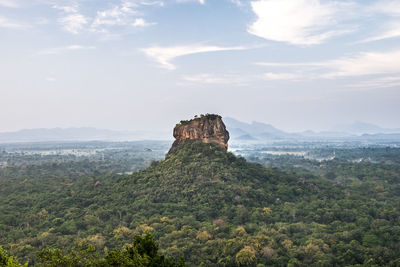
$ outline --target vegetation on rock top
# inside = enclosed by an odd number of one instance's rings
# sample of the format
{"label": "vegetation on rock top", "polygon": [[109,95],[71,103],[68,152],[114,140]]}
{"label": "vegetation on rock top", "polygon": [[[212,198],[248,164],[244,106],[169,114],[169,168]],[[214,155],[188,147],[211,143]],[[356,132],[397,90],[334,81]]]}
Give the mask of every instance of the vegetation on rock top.
{"label": "vegetation on rock top", "polygon": [[206,113],[208,114],[202,114],[199,116],[195,115],[193,120],[181,120],[179,124],[175,125],[177,126],[181,125],[185,125],[189,123],[194,120],[202,120],[200,119],[214,120],[218,118],[223,118],[219,115],[215,114],[210,114]]}

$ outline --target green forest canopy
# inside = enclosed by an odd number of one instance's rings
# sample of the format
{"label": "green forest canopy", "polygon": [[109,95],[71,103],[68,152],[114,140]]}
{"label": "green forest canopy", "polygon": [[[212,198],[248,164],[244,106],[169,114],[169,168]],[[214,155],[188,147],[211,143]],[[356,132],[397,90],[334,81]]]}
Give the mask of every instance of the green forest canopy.
{"label": "green forest canopy", "polygon": [[159,242],[161,254],[173,259],[184,257],[187,266],[267,266],[355,266],[359,265],[382,266],[398,266],[400,262],[400,223],[399,219],[400,195],[399,187],[400,171],[398,166],[382,166],[378,164],[344,165],[348,174],[360,175],[360,179],[346,185],[336,184],[332,180],[309,173],[292,173],[273,168],[266,168],[223,151],[215,145],[195,142],[188,142],[174,154],[159,162],[155,162],[146,170],[130,175],[92,173],[65,163],[14,168],[10,167],[1,170],[0,215],[0,243],[23,262],[28,261],[33,265],[40,265],[39,252],[51,248],[61,249],[63,257],[71,257],[81,247],[93,249],[102,260],[113,250],[133,242],[136,236],[151,234]]}

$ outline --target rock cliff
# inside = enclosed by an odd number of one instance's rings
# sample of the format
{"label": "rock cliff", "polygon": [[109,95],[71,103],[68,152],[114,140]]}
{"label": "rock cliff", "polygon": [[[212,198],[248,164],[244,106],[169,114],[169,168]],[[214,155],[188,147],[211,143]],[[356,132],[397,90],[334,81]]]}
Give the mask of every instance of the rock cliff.
{"label": "rock cliff", "polygon": [[205,115],[202,115],[191,120],[186,121],[182,121],[174,127],[173,135],[176,139],[168,153],[172,153],[173,151],[187,140],[200,141],[206,143],[214,143],[219,145],[226,151],[228,148],[229,133],[226,129],[226,127],[222,120],[221,116],[213,114],[209,114]]}

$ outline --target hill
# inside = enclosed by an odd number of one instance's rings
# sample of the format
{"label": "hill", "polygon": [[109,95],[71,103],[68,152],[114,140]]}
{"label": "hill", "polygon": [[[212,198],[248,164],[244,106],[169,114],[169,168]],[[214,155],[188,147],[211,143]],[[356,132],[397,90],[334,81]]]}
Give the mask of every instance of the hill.
{"label": "hill", "polygon": [[360,135],[365,134],[395,134],[395,133],[399,134],[400,133],[400,129],[395,129],[383,128],[377,125],[376,125],[369,123],[358,121],[356,121],[350,124],[343,124],[337,125],[333,128],[337,131]]}
{"label": "hill", "polygon": [[243,136],[248,136],[252,139],[258,139],[263,140],[267,134],[270,139],[278,139],[288,137],[292,135],[276,128],[272,125],[259,122],[245,123],[229,117],[224,119],[225,122],[231,133],[233,138],[239,138]]}
{"label": "hill", "polygon": [[130,131],[117,131],[93,128],[89,127],[83,127],[81,128],[55,128],[47,129],[49,128],[35,129],[26,129],[14,132],[0,132],[0,143],[27,142],[44,142],[67,141],[92,141],[97,140],[106,141],[104,140],[113,141],[140,140],[169,140],[169,133],[163,132]]}

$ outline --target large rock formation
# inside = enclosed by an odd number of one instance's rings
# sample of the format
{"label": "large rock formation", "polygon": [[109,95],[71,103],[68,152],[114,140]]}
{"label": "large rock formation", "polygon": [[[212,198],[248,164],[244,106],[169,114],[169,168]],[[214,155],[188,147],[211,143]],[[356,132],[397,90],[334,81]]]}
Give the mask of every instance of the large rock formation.
{"label": "large rock formation", "polygon": [[191,120],[187,121],[182,121],[174,127],[173,135],[176,139],[168,153],[172,153],[173,151],[187,140],[200,141],[206,143],[214,143],[220,145],[226,151],[228,148],[229,133],[226,129],[225,125],[222,120],[221,116],[213,114],[209,114],[205,115],[202,115]]}

